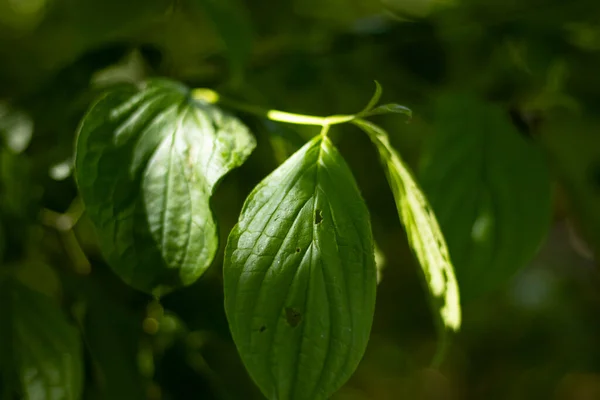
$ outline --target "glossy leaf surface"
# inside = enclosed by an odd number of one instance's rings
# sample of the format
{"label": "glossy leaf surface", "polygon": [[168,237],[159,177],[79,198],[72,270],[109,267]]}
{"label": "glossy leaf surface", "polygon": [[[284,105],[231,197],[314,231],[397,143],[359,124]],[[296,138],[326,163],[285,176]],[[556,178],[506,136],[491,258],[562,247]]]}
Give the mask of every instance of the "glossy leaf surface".
{"label": "glossy leaf surface", "polygon": [[163,294],[177,287],[193,283],[210,265],[218,248],[217,228],[210,207],[210,198],[217,184],[227,172],[243,163],[255,147],[254,139],[245,126],[236,119],[213,106],[197,102],[189,98],[187,89],[178,84],[164,80],[149,81],[142,89],[129,86],[113,90],[100,99],[90,110],[81,125],[77,144],[76,173],[79,189],[87,211],[97,230],[102,249],[114,271],[124,280],[135,288],[158,295]]}
{"label": "glossy leaf surface", "polygon": [[317,137],[304,146],[257,186],[247,199],[238,224],[230,235],[226,251],[224,268],[225,306],[233,337],[243,361],[250,374],[267,398],[282,400],[312,400],[327,399],[352,375],[364,353],[370,333],[375,303],[376,277],[373,242],[368,211],[348,166],[328,138]]}

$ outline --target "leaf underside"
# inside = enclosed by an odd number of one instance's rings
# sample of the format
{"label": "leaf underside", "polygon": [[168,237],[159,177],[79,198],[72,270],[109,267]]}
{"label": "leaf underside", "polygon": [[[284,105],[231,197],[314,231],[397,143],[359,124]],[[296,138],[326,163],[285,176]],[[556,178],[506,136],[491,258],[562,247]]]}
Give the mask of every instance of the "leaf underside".
{"label": "leaf underside", "polygon": [[282,400],[309,400],[327,399],[351,376],[363,355],[369,338],[375,303],[376,277],[373,242],[368,211],[346,163],[327,137],[319,136],[305,145],[256,187],[247,199],[239,221],[229,237],[224,264],[225,306],[232,334],[242,359],[250,374],[267,398]]}
{"label": "leaf underside", "polygon": [[446,329],[454,331],[459,330],[461,323],[461,313],[459,291],[452,262],[450,258],[444,237],[440,229],[435,215],[431,209],[426,198],[413,177],[410,171],[397,152],[390,144],[387,133],[377,125],[361,119],[357,119],[352,122],[365,131],[373,142],[378,150],[384,170],[394,197],[399,215],[407,233],[410,245],[418,260],[431,296],[431,303],[437,318]]}
{"label": "leaf underside", "polygon": [[210,198],[216,186],[226,173],[243,163],[255,147],[255,140],[244,125],[235,118],[210,105],[197,102],[189,98],[186,87],[167,80],[148,81],[142,88],[127,86],[111,90],[92,107],[82,122],[77,142],[76,175],[79,190],[89,216],[95,226],[103,253],[114,271],[126,282],[139,290],[160,295],[180,286],[192,284],[210,265],[218,248],[217,227],[210,208]]}

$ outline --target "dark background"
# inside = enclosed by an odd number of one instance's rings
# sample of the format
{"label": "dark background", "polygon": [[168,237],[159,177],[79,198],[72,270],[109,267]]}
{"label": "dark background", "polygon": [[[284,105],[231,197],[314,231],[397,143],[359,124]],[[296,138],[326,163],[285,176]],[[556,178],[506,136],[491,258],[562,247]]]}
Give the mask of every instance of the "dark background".
{"label": "dark background", "polygon": [[[147,296],[125,286],[102,261],[89,221],[84,216],[73,230],[61,230],[61,217],[78,214],[77,191],[71,172],[74,139],[78,123],[91,101],[106,87],[121,81],[137,82],[152,76],[167,76],[195,87],[209,87],[251,104],[299,113],[322,115],[356,112],[370,99],[376,78],[384,88],[384,101],[401,103],[414,110],[412,122],[393,116],[377,120],[390,132],[393,144],[416,171],[425,142],[435,134],[433,103],[441,93],[467,92],[501,108],[518,133],[542,149],[553,181],[553,223],[536,257],[513,276],[463,305],[464,323],[440,370],[429,369],[437,341],[427,298],[379,162],[365,135],[352,127],[334,127],[332,135],[351,166],[370,209],[382,270],[371,342],[358,371],[334,399],[360,400],[415,399],[538,399],[600,400],[600,277],[593,253],[600,248],[600,121],[596,113],[600,103],[600,2],[589,0],[562,1],[550,0],[287,0],[220,1],[217,12],[207,12],[192,0],[0,0],[0,129],[3,139],[0,169],[3,264],[17,269],[23,282],[59,299],[70,318],[82,325],[86,354],[86,399],[261,399],[243,368],[229,334],[223,308],[221,268],[222,251],[210,269],[196,284],[163,298],[162,310]],[[287,126],[240,115],[257,136],[258,148],[244,166],[230,174],[220,186],[212,204],[220,224],[221,250],[249,191],[307,138],[317,133],[313,128]],[[157,333],[144,318],[159,315],[161,323]],[[478,117],[465,112],[465,120]]]}

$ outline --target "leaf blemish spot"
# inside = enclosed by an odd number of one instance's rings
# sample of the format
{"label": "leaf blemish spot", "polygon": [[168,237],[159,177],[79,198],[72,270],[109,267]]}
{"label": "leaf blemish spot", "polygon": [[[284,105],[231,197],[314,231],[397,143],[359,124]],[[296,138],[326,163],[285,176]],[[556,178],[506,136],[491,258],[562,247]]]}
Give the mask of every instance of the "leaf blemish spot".
{"label": "leaf blemish spot", "polygon": [[302,320],[302,315],[297,309],[289,307],[285,308],[286,319],[287,323],[293,328],[294,328],[299,325]]}
{"label": "leaf blemish spot", "polygon": [[259,330],[260,333],[264,332],[267,328],[266,329],[266,325],[265,327],[264,325],[260,327]]}
{"label": "leaf blemish spot", "polygon": [[316,209],[315,212],[315,224],[317,225],[321,223],[323,219],[322,215],[322,211],[320,209]]}
{"label": "leaf blemish spot", "polygon": [[298,246],[295,251],[297,252],[295,253],[300,253],[301,250]]}

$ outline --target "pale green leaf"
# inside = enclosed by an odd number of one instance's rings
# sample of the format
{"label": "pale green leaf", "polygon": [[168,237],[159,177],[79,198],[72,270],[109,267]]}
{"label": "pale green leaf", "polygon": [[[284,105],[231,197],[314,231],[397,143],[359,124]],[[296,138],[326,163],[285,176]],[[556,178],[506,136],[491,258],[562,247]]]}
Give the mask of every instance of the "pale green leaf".
{"label": "pale green leaf", "polygon": [[444,237],[438,225],[436,217],[430,208],[428,202],[408,168],[394,148],[390,144],[387,133],[377,125],[361,119],[357,119],[352,122],[365,131],[376,146],[378,151],[395,200],[399,215],[407,233],[410,244],[422,268],[432,299],[432,304],[436,313],[445,327],[452,330],[459,330],[461,322],[461,313],[458,287]]}
{"label": "pale green leaf", "polygon": [[78,137],[76,163],[76,178],[86,211],[96,228],[103,252],[114,271],[124,280],[135,288],[159,295],[180,286],[192,284],[210,265],[218,248],[217,226],[210,209],[210,198],[218,182],[232,169],[242,164],[255,147],[255,140],[244,125],[232,116],[211,105],[200,103],[191,99],[186,88],[176,83],[164,80],[153,80],[140,89],[129,85],[109,92],[94,105],[83,120]]}
{"label": "pale green leaf", "polygon": [[392,103],[388,104],[382,105],[368,111],[364,111],[357,115],[364,118],[365,117],[378,115],[391,114],[393,113],[398,114],[403,114],[409,116],[407,117],[412,117],[412,111],[408,108],[399,104]]}
{"label": "pale green leaf", "polygon": [[372,97],[368,103],[365,107],[359,114],[360,115],[361,115],[370,111],[377,105],[380,99],[383,92],[383,90],[379,82],[375,80],[375,87],[376,85],[375,91]]}
{"label": "pale green leaf", "polygon": [[239,221],[229,237],[224,264],[225,308],[233,337],[247,370],[268,399],[320,400],[329,398],[352,375],[364,353],[369,337],[375,305],[376,275],[373,241],[368,211],[348,166],[328,138],[319,136],[309,142],[257,186],[247,199]]}
{"label": "pale green leaf", "polygon": [[0,283],[0,314],[2,322],[0,329],[0,369],[2,373],[4,395],[12,391],[12,399],[18,392],[18,397],[27,400],[79,400],[82,392],[83,372],[82,346],[78,330],[68,322],[61,311],[51,298],[30,289],[13,279],[7,279]]}
{"label": "pale green leaf", "polygon": [[511,124],[506,113],[502,109],[469,96],[449,94],[440,98],[436,107],[435,120],[435,134],[425,149],[420,175],[422,184],[448,241],[449,250],[454,264],[463,300],[468,299],[495,288],[505,282],[532,259],[545,237],[551,222],[551,185],[543,154],[535,145],[521,136]]}

